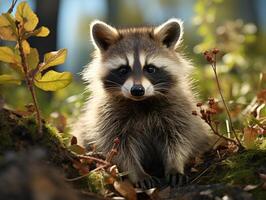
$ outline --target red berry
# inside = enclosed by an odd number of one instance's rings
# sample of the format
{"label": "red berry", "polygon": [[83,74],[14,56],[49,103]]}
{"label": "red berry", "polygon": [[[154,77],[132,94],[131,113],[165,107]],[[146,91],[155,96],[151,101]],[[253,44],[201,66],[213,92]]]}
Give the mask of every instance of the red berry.
{"label": "red berry", "polygon": [[215,48],[212,50],[213,55],[214,54],[218,54],[219,53],[219,49]]}
{"label": "red berry", "polygon": [[209,51],[204,51],[203,55],[204,53],[205,57],[208,53],[209,55]]}
{"label": "red berry", "polygon": [[200,102],[195,105],[198,107],[202,106],[202,103]]}
{"label": "red berry", "polygon": [[211,55],[207,55],[206,58],[207,61],[211,63],[214,62],[213,57]]}

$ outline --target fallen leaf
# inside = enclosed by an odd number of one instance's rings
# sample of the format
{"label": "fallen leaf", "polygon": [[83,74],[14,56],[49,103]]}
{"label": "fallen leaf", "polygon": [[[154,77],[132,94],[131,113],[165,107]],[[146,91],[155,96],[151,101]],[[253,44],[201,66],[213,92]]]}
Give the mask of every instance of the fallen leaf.
{"label": "fallen leaf", "polygon": [[259,101],[266,101],[266,89],[262,89],[262,90],[258,92],[257,97]]}
{"label": "fallen leaf", "polygon": [[249,127],[245,127],[244,130],[244,139],[243,141],[246,148],[251,149],[255,147],[256,147],[256,141],[258,134],[257,135],[257,130],[255,128]]}
{"label": "fallen leaf", "polygon": [[245,191],[251,191],[259,187],[261,185],[247,185],[242,189]]}
{"label": "fallen leaf", "polygon": [[120,194],[128,200],[137,200],[137,197],[136,192],[134,188],[130,182],[126,181],[115,181],[113,185],[116,191],[120,192],[118,193]]}
{"label": "fallen leaf", "polygon": [[71,141],[71,145],[73,145],[77,144],[77,138],[74,136],[72,136]]}

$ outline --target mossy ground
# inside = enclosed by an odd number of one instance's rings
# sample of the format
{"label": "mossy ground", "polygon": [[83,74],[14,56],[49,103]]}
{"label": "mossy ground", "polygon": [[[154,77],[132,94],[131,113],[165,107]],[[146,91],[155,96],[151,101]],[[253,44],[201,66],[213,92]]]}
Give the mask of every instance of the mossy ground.
{"label": "mossy ground", "polygon": [[[16,152],[38,147],[47,150],[47,162],[52,165],[62,169],[66,176],[73,177],[79,176],[77,170],[73,168],[73,164],[71,161],[71,156],[73,156],[62,143],[60,134],[58,133],[56,129],[47,124],[44,124],[43,129],[43,135],[40,137],[37,131],[37,126],[33,117],[24,117],[14,112],[3,109],[0,112],[0,159],[7,151],[14,151]],[[259,176],[259,173],[266,173],[266,150],[260,149],[262,150],[246,150],[241,153],[237,153],[221,161],[217,161],[213,160],[209,166],[207,172],[200,176],[197,182],[199,184],[216,184],[222,183],[239,186],[254,185],[261,183]],[[256,199],[266,199],[266,191],[259,188],[251,191],[255,198]],[[88,182],[80,180],[83,182],[75,182],[75,186],[79,188],[88,186]]]}
{"label": "mossy ground", "polygon": [[[255,150],[246,150],[241,153],[237,153],[231,156],[220,162],[214,163],[209,166],[209,169],[206,174],[202,176],[199,180],[199,184],[206,184],[223,183],[231,185],[241,186],[252,185],[256,185],[262,183],[258,173],[266,173],[266,150],[260,149]],[[266,190],[259,188],[251,191],[256,199],[266,199]]]}
{"label": "mossy ground", "polygon": [[[37,126],[35,120],[33,116],[22,116],[19,114],[10,110],[2,109],[0,112],[0,158],[8,152],[17,152],[30,150],[36,148],[43,149],[46,153],[46,157],[45,164],[51,165],[60,169],[64,173],[66,177],[75,177],[80,176],[78,172],[73,166],[72,160],[75,156],[66,148],[61,140],[61,137],[57,130],[48,124],[44,123],[43,128],[42,135],[38,134],[37,130]],[[79,187],[83,183],[79,182]]]}

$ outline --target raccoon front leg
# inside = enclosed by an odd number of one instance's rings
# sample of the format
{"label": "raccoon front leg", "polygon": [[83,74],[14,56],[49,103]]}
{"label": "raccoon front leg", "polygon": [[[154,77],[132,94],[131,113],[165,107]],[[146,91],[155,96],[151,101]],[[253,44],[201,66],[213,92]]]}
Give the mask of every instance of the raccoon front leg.
{"label": "raccoon front leg", "polygon": [[176,145],[169,145],[167,152],[165,167],[165,174],[168,179],[168,182],[171,187],[179,187],[188,183],[188,179],[186,175],[184,173],[184,165],[187,160],[188,156],[187,152],[184,151],[186,149],[185,147],[181,148],[181,147],[175,144]]}
{"label": "raccoon front leg", "polygon": [[149,189],[155,187],[159,185],[159,180],[154,177],[152,177],[148,174],[145,171],[142,166],[140,162],[140,155],[138,152],[139,146],[135,145],[132,145],[132,143],[127,147],[123,147],[125,148],[121,149],[122,154],[120,154],[119,158],[118,163],[120,163],[123,171],[128,171],[129,175],[128,176],[132,183],[136,185],[136,187],[138,187],[144,189]]}

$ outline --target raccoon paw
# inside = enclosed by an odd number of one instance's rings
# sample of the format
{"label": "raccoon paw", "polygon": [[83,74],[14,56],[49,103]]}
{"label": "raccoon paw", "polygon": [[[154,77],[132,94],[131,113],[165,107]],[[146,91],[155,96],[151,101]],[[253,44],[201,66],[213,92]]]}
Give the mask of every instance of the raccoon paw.
{"label": "raccoon paw", "polygon": [[161,181],[160,179],[156,177],[149,176],[147,177],[142,180],[137,182],[136,185],[137,188],[142,188],[140,189],[147,190],[152,188],[159,187],[161,185]]}
{"label": "raccoon paw", "polygon": [[169,177],[169,183],[170,187],[174,188],[175,187],[180,187],[188,184],[189,181],[188,176],[187,176],[183,174],[177,173],[175,174],[170,174]]}

